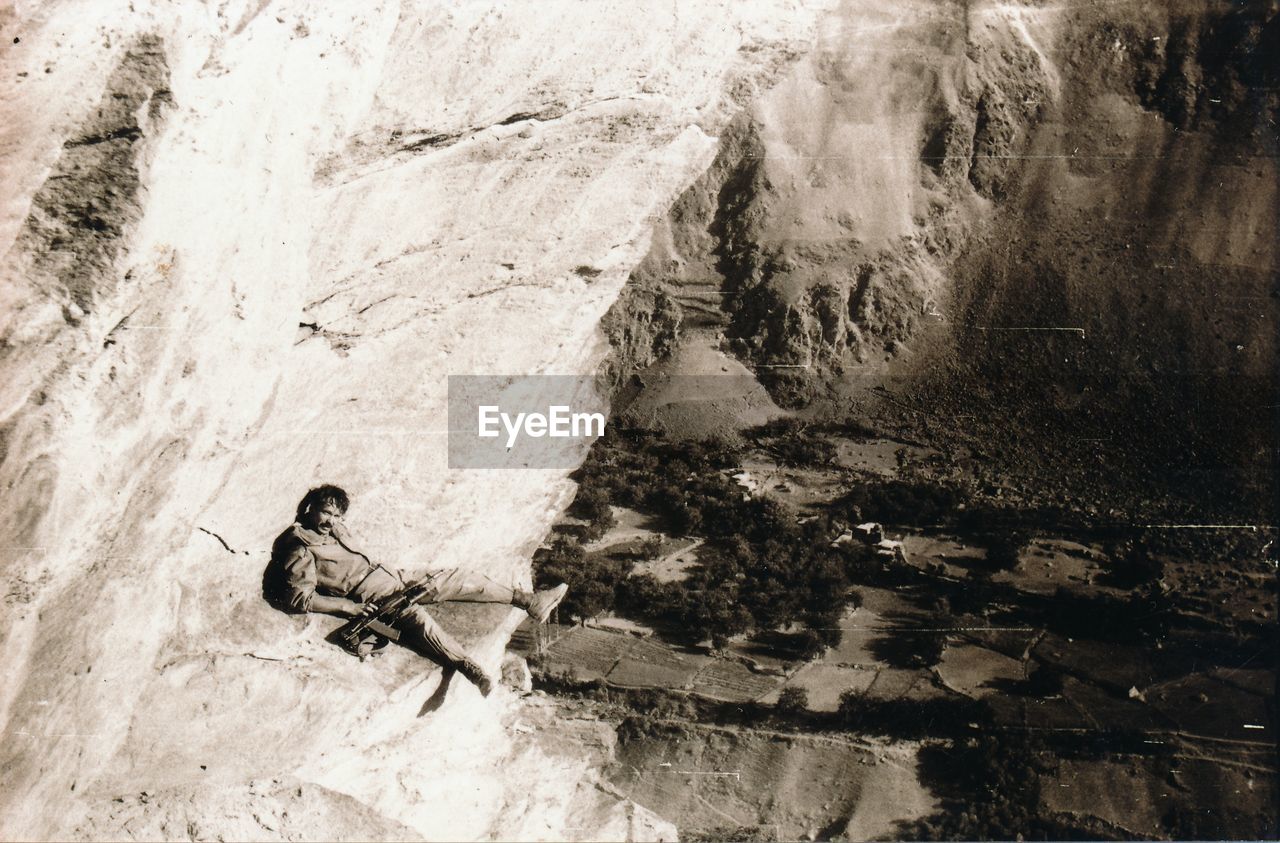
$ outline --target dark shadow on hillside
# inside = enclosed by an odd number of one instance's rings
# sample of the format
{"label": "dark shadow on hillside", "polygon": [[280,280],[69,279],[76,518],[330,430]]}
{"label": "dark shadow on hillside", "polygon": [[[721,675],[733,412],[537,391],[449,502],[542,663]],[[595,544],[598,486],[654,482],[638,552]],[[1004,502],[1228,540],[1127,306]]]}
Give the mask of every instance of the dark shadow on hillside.
{"label": "dark shadow on hillside", "polygon": [[999,696],[1041,699],[1060,696],[1063,689],[1063,674],[1052,667],[1041,665],[1026,679],[991,678],[979,687],[993,689]]}
{"label": "dark shadow on hillside", "polygon": [[875,659],[895,668],[910,669],[928,668],[937,664],[945,648],[947,632],[941,627],[938,619],[920,615],[895,614],[885,617],[894,624],[894,628],[869,643],[868,649]]}
{"label": "dark shadow on hillside", "polygon": [[918,756],[918,773],[921,784],[940,800],[941,810],[916,821],[898,821],[892,834],[895,840],[1088,840],[1125,838],[1107,835],[1095,827],[1086,829],[1070,822],[1043,816],[1039,798],[1040,776],[1049,769],[1045,759],[1048,750],[1034,738],[1019,733],[984,734],[973,739],[923,747]]}
{"label": "dark shadow on hillside", "polygon": [[812,634],[807,630],[796,632],[785,632],[777,630],[761,630],[752,634],[747,642],[738,645],[736,649],[749,656],[796,661],[808,659],[812,656]]}

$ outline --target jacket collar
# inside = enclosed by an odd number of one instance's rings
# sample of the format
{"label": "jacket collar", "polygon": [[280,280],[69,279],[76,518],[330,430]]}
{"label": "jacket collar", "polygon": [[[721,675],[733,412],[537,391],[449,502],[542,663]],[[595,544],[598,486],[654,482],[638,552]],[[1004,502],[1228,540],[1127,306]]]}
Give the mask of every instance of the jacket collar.
{"label": "jacket collar", "polygon": [[[295,521],[291,526],[292,532],[301,542],[309,547],[331,543],[322,535],[303,526]],[[335,527],[331,531],[329,538],[334,542],[353,554],[364,555],[350,546],[349,539],[340,528]]]}

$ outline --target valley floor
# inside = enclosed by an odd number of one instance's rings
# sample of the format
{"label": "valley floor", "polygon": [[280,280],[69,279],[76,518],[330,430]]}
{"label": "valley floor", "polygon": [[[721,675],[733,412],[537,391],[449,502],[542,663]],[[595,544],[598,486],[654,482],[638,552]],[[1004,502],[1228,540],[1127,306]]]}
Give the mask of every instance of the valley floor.
{"label": "valley floor", "polygon": [[[622,793],[679,826],[683,836],[833,839],[1000,836],[1126,838],[1266,837],[1276,829],[1274,580],[1261,553],[1250,560],[1221,542],[1222,564],[1204,565],[1204,536],[1188,543],[1137,536],[1154,560],[1137,573],[1120,560],[1136,558],[1130,542],[1022,512],[1022,521],[989,517],[978,527],[942,512],[936,525],[913,524],[902,514],[878,544],[845,527],[851,488],[869,489],[858,514],[891,514],[880,489],[908,479],[924,486],[940,455],[908,444],[809,431],[803,441],[827,440],[821,460],[778,460],[778,439],[741,449],[736,464],[718,469],[746,499],[770,498],[800,523],[826,518],[824,536],[851,572],[848,602],[816,653],[800,651],[806,624],[743,632],[716,642],[691,637],[672,614],[637,615],[625,601],[588,619],[517,630],[511,646],[531,658],[538,683],[578,714],[616,723],[620,737],[611,779]],[[715,537],[676,533],[661,513],[616,505],[585,518],[565,518],[558,530],[585,538],[583,572],[620,569],[659,580],[671,592],[688,585],[686,608],[701,599],[703,568],[719,564]],[[589,465],[579,498],[600,487]],[[1013,552],[996,537],[1015,535]],[[612,526],[592,535],[593,522]]]}

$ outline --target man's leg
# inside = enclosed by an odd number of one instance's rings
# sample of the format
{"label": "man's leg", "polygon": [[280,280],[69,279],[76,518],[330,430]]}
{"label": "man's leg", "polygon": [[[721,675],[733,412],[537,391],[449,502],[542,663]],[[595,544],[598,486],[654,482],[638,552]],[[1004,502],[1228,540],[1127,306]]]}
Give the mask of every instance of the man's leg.
{"label": "man's leg", "polygon": [[485,575],[456,568],[439,571],[432,580],[436,590],[425,602],[467,602],[511,604],[524,609],[539,622],[545,622],[551,611],[560,602],[567,590],[565,585],[536,592],[530,592],[503,585]]}
{"label": "man's leg", "polygon": [[436,590],[429,598],[429,602],[467,602],[513,604],[517,598],[518,594],[516,589],[501,584],[485,575],[456,568],[449,568],[441,571],[434,575],[432,583]]}
{"label": "man's leg", "polygon": [[410,635],[412,643],[424,648],[427,655],[439,659],[448,668],[456,669],[480,689],[486,697],[492,689],[492,681],[469,655],[460,643],[441,628],[432,616],[424,609],[414,605],[398,620],[398,626]]}

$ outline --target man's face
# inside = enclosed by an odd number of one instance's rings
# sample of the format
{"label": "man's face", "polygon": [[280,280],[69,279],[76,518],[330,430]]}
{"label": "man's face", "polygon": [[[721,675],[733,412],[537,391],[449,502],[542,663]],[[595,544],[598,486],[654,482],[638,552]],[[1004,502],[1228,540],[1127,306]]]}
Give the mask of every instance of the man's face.
{"label": "man's face", "polygon": [[322,535],[327,535],[331,532],[334,522],[341,518],[342,512],[333,501],[325,500],[320,506],[309,509],[308,514],[310,522],[309,527],[314,531]]}

